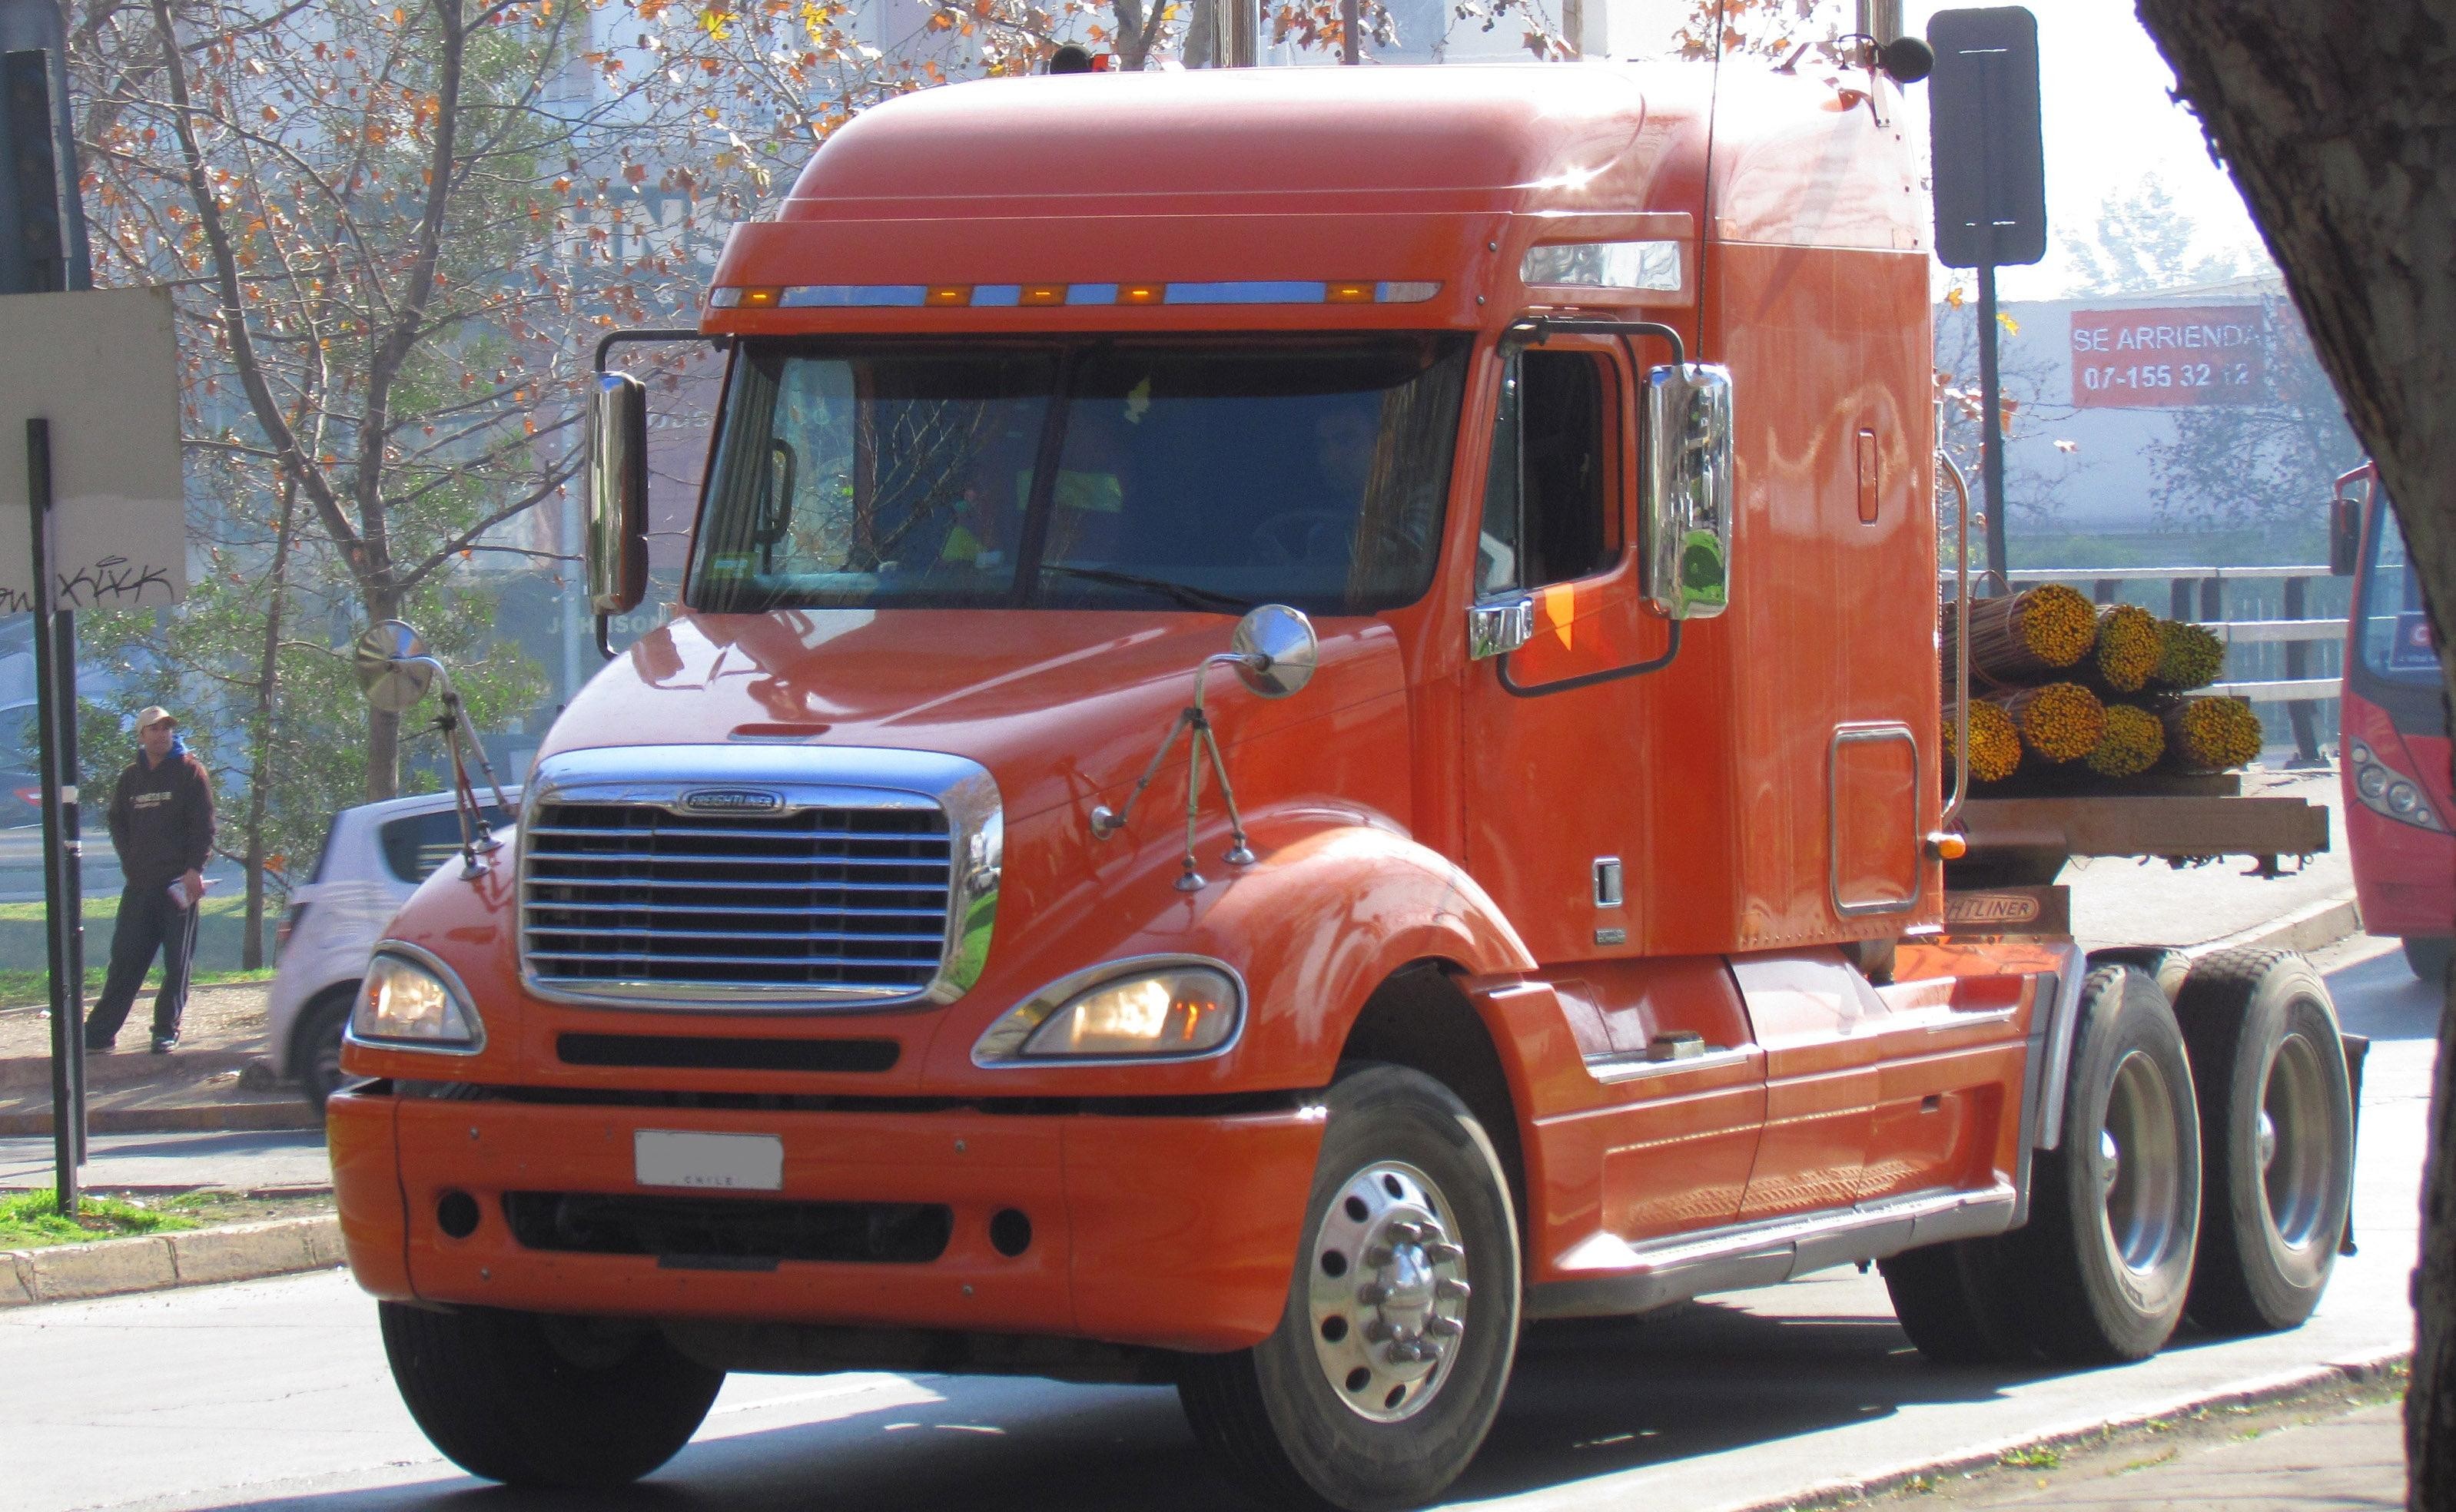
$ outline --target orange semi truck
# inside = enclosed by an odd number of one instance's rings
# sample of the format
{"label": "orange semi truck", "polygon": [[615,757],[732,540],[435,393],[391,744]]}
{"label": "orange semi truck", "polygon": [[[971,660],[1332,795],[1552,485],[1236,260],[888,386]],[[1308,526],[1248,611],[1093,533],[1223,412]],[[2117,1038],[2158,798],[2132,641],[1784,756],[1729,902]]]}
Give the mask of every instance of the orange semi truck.
{"label": "orange semi truck", "polygon": [[[649,1472],[689,1439],[727,1371],[918,1369],[1175,1383],[1201,1439],[1279,1502],[1388,1508],[1437,1496],[1481,1444],[1527,1319],[1620,1316],[1849,1262],[1880,1262],[1911,1338],[1943,1359],[2126,1360],[2159,1349],[2185,1312],[2213,1330],[2292,1327],[2315,1305],[2345,1225],[2353,1140],[2345,1059],[2325,987],[2298,956],[2086,958],[2042,911],[2065,830],[2028,811],[1989,849],[1975,803],[1948,822],[1940,746],[1927,199],[1883,80],[1766,79],[1598,65],[1034,77],[940,88],[870,110],[822,147],[774,217],[733,231],[703,316],[729,362],[678,613],[609,664],[559,719],[528,776],[518,833],[430,879],[389,929],[353,1017],[329,1130],[344,1238],[408,1405],[441,1450],[481,1477],[601,1485]],[[645,584],[643,399],[619,373],[597,391],[590,570],[601,612],[636,606]]]}

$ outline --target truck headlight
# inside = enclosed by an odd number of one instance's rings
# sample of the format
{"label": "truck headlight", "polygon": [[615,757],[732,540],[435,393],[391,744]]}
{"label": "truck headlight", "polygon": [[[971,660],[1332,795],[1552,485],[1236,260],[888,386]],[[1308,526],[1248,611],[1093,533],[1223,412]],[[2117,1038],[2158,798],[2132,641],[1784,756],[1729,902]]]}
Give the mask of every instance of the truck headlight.
{"label": "truck headlight", "polygon": [[400,952],[400,947],[387,946],[375,954],[358,994],[348,1030],[351,1037],[364,1042],[471,1052],[482,1045],[483,1027],[475,1010],[440,962],[424,963]]}
{"label": "truck headlight", "polygon": [[1118,962],[1056,982],[1000,1017],[974,1046],[973,1060],[984,1066],[1040,1060],[1185,1057],[1208,1053],[1231,1042],[1242,1022],[1242,984],[1226,966],[1200,959],[1166,959],[1136,971],[1136,962]]}

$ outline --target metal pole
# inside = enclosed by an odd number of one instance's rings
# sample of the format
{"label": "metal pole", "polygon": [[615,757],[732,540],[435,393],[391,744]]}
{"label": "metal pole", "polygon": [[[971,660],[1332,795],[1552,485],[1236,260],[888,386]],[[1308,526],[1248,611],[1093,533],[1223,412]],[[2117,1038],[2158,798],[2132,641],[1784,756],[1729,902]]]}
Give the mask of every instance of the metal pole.
{"label": "metal pole", "polygon": [[1260,0],[1221,0],[1227,24],[1225,67],[1251,68],[1259,65]]}
{"label": "metal pole", "polygon": [[1360,14],[1361,9],[1360,0],[1341,0],[1341,64],[1355,65],[1361,62]]}
{"label": "metal pole", "polygon": [[53,606],[56,574],[51,529],[52,483],[48,419],[31,418],[26,421],[30,544],[32,576],[46,889],[47,940],[52,1034],[51,1076],[56,1199],[61,1213],[74,1215],[79,1201],[77,1169],[84,1152],[83,983],[70,975],[78,966],[73,916],[76,900],[73,830],[74,771],[65,766],[61,727],[73,722],[60,707],[58,622]]}
{"label": "metal pole", "polygon": [[1995,266],[1983,263],[1976,270],[1978,296],[1977,311],[1982,412],[1981,482],[1984,499],[1987,569],[1996,593],[2009,592],[2004,492],[2004,473],[1998,353],[1998,323]]}

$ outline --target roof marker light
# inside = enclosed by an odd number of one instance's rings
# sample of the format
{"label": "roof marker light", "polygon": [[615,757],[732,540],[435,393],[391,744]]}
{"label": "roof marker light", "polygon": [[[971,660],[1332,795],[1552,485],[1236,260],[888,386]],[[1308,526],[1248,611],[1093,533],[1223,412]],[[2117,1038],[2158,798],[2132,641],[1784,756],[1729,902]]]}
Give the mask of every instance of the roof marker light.
{"label": "roof marker light", "polygon": [[928,290],[923,285],[807,285],[789,287],[782,291],[781,305],[792,308],[852,308],[916,307],[925,304]]}
{"label": "roof marker light", "polygon": [[894,308],[1049,308],[1070,306],[1412,304],[1432,300],[1444,285],[1435,280],[1314,280],[1253,279],[1174,282],[984,284],[868,284],[721,287],[710,290],[706,305],[712,310]]}

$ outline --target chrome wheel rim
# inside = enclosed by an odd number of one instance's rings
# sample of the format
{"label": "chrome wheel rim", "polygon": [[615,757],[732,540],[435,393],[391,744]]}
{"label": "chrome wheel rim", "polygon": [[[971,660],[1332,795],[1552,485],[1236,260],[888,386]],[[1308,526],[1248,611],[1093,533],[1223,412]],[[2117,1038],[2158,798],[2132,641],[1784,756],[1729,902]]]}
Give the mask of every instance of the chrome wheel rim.
{"label": "chrome wheel rim", "polygon": [[2180,1161],[2173,1090],[2156,1062],[2139,1051],[2129,1052],[2116,1069],[2099,1140],[2099,1176],[2103,1191],[2104,1236],[2112,1257],[2122,1269],[2142,1277],[2160,1270],[2177,1249],[2182,1228]]}
{"label": "chrome wheel rim", "polygon": [[2266,1071],[2258,1117],[2258,1154],[2262,1164],[2263,1200],[2272,1235],[2288,1250],[2303,1250],[2334,1237],[2321,1232],[2329,1220],[2336,1155],[2333,1124],[2328,1115],[2328,1083],[2318,1048],[2304,1034],[2290,1033],[2280,1042]]}
{"label": "chrome wheel rim", "polygon": [[1355,1173],[1335,1192],[1317,1234],[1307,1296],[1316,1358],[1335,1396],[1357,1415],[1379,1423],[1402,1420],[1423,1409],[1439,1394],[1456,1359],[1470,1294],[1452,1208],[1431,1179],[1414,1166],[1381,1160]]}

